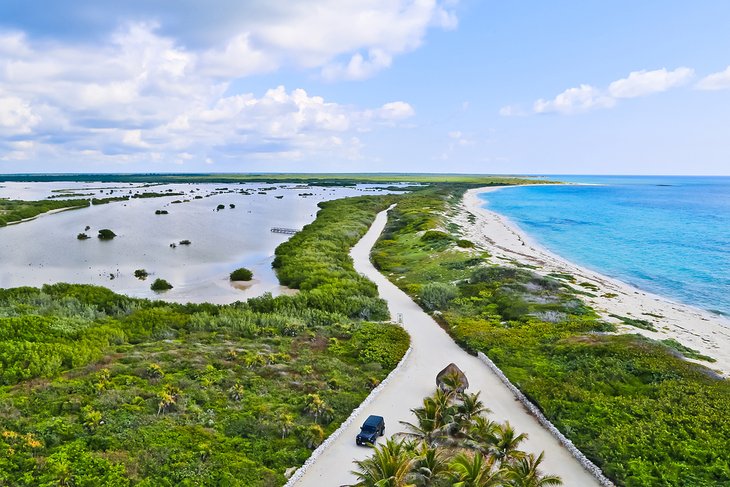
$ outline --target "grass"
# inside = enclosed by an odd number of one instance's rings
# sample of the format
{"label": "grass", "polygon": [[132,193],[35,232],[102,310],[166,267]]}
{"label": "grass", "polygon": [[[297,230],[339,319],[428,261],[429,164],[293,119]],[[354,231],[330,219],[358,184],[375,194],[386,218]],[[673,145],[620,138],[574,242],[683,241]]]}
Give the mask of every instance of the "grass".
{"label": "grass", "polygon": [[673,350],[674,350],[680,353],[684,356],[688,358],[705,361],[712,363],[717,361],[713,358],[702,354],[696,350],[689,347],[683,345],[679,342],[674,339],[665,339],[660,342]]}
{"label": "grass", "polygon": [[614,314],[609,314],[610,317],[620,320],[623,323],[630,326],[656,332],[658,331],[654,325],[650,322],[646,320],[642,319],[638,319]]}

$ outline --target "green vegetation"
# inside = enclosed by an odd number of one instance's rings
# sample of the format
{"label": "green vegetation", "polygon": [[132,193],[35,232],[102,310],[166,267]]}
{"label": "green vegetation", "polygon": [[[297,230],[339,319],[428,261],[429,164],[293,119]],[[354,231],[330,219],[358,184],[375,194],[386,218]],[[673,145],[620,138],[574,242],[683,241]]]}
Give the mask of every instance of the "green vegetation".
{"label": "green vegetation", "polygon": [[[613,335],[614,326],[601,320],[596,313],[579,299],[578,291],[565,282],[568,276],[542,277],[529,269],[493,264],[480,251],[457,249],[455,242],[459,235],[440,236],[448,225],[445,218],[460,199],[462,187],[440,187],[419,191],[402,197],[390,214],[389,222],[372,255],[374,263],[396,284],[429,310],[437,310],[433,317],[467,350],[485,352],[564,434],[619,485],[634,486],[681,485],[730,485],[730,420],[730,384],[705,367],[683,360],[676,350],[689,357],[692,353],[671,343],[661,343],[633,334]],[[626,324],[648,327],[648,321],[616,316]]]}
{"label": "green vegetation", "polygon": [[476,394],[448,392],[437,390],[435,394],[424,399],[423,406],[412,410],[416,418],[415,423],[403,423],[407,431],[376,447],[372,457],[356,462],[357,487],[404,486],[457,487],[478,486],[531,487],[563,485],[559,477],[543,474],[540,470],[543,454],[536,456],[519,450],[520,444],[526,439],[526,435],[517,433],[508,423],[501,424],[488,419],[488,410]]}
{"label": "green vegetation", "polygon": [[297,183],[322,186],[327,185],[347,186],[362,183],[416,183],[425,184],[458,183],[479,186],[538,183],[543,184],[552,182],[544,179],[530,179],[517,177],[458,174],[409,174],[387,173],[338,174],[276,173],[262,174],[113,174],[105,175],[99,174],[77,175],[2,175],[0,181],[64,181],[87,182],[124,182],[133,183],[137,182],[158,183],[243,183],[247,182],[274,183]]}
{"label": "green vegetation", "polygon": [[165,291],[173,288],[173,286],[167,281],[165,279],[157,278],[151,285],[151,290],[156,291]]}
{"label": "green vegetation", "polygon": [[28,486],[43,485],[168,486],[181,485],[282,486],[286,469],[300,466],[315,447],[331,434],[402,356],[408,346],[408,335],[396,324],[360,322],[359,317],[388,318],[387,308],[377,297],[374,285],[355,273],[347,252],[388,201],[368,196],[325,203],[316,220],[297,235],[298,245],[277,250],[278,270],[302,290],[294,296],[264,296],[227,306],[169,304],[125,297],[99,287],[62,284],[0,291],[0,406],[0,485]]}
{"label": "green vegetation", "polygon": [[80,240],[86,240],[92,237],[89,236],[85,233],[80,233],[78,234],[77,235],[77,239]]}
{"label": "green vegetation", "polygon": [[169,192],[148,192],[136,193],[132,195],[132,198],[140,199],[141,198],[154,198],[172,196],[182,196],[186,193],[167,191]]}
{"label": "green vegetation", "polygon": [[144,269],[138,269],[134,271],[134,276],[139,279],[141,280],[145,280],[149,275],[149,273]]}
{"label": "green vegetation", "polygon": [[155,213],[155,215],[165,215],[169,214],[168,210],[156,210]]}
{"label": "green vegetation", "polygon": [[378,297],[377,286],[355,271],[348,251],[366,232],[378,212],[387,208],[394,199],[390,197],[363,196],[319,203],[321,209],[314,221],[276,249],[273,265],[281,284],[308,292],[291,297],[304,307],[311,307],[341,313],[351,318],[370,320],[384,320],[390,318],[386,303]]}
{"label": "green vegetation", "polygon": [[94,205],[100,205],[121,201],[127,201],[131,198],[128,196],[123,196],[119,197],[96,198],[91,198],[91,203]]}
{"label": "green vegetation", "polygon": [[191,245],[191,241],[187,239],[186,239],[179,241],[179,245]]}
{"label": "green vegetation", "polygon": [[108,229],[100,229],[98,233],[98,238],[101,240],[111,240],[116,237],[116,235],[112,230]]}
{"label": "green vegetation", "polygon": [[609,314],[610,317],[617,319],[624,323],[624,324],[638,328],[656,332],[657,330],[652,323],[646,320],[627,317],[614,314]]}
{"label": "green vegetation", "polygon": [[36,217],[41,214],[51,211],[56,211],[66,209],[73,209],[87,207],[90,201],[84,199],[29,201],[0,199],[0,227]]}
{"label": "green vegetation", "polygon": [[253,278],[253,272],[246,268],[239,268],[230,273],[230,281],[249,281]]}
{"label": "green vegetation", "polygon": [[667,339],[661,340],[661,344],[662,343],[671,349],[676,351],[680,353],[685,357],[698,360],[701,360],[713,363],[717,361],[714,358],[704,355],[693,349],[689,347],[683,345],[677,341],[673,339]]}

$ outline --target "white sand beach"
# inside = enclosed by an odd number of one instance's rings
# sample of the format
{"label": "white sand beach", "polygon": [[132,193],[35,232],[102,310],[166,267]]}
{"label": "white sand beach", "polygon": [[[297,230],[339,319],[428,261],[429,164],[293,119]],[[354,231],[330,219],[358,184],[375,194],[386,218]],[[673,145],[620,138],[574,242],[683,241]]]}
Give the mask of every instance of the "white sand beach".
{"label": "white sand beach", "polygon": [[[485,187],[467,190],[458,213],[452,220],[464,230],[464,237],[471,240],[492,255],[494,262],[511,261],[538,267],[535,272],[544,275],[551,273],[565,273],[573,275],[576,281],[575,289],[586,291],[576,284],[584,282],[596,286],[597,290],[589,290],[596,297],[584,296],[580,297],[599,312],[606,320],[617,324],[621,333],[638,333],[653,339],[672,339],[715,359],[714,363],[692,360],[716,371],[725,377],[730,377],[730,320],[701,309],[671,301],[663,297],[646,292],[627,284],[570,262],[540,246],[505,217],[482,207],[485,202],[477,195],[498,190],[510,190],[506,188]],[[654,332],[626,325],[608,314],[612,314],[650,321],[658,331]],[[469,213],[475,217],[470,222]]]}

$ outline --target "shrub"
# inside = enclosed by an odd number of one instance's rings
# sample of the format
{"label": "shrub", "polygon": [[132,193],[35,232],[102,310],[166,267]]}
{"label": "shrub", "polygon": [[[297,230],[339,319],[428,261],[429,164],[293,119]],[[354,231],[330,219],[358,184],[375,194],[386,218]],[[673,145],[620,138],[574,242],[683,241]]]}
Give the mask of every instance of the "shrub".
{"label": "shrub", "polygon": [[102,240],[110,240],[117,236],[116,235],[112,230],[108,229],[100,229],[98,233],[98,238]]}
{"label": "shrub", "polygon": [[163,279],[158,278],[152,283],[151,288],[154,291],[162,291],[172,289],[173,287],[169,282]]}
{"label": "shrub", "polygon": [[91,238],[85,233],[80,233],[77,235],[77,239],[80,240],[85,240]]}
{"label": "shrub", "polygon": [[253,278],[253,272],[246,268],[239,268],[230,273],[230,281],[249,281]]}
{"label": "shrub", "polygon": [[134,271],[134,276],[139,279],[142,280],[146,279],[147,278],[149,274],[148,273],[145,269],[138,269]]}
{"label": "shrub", "polygon": [[459,247],[464,248],[472,248],[476,245],[475,244],[469,240],[464,239],[460,239],[456,241],[456,245]]}
{"label": "shrub", "polygon": [[225,209],[225,205],[221,204],[219,204],[218,206],[217,204],[216,211],[219,211]]}
{"label": "shrub", "polygon": [[449,302],[457,296],[458,292],[455,286],[448,284],[438,282],[434,282],[423,285],[421,292],[421,301],[426,308],[431,311],[443,309],[447,307]]}
{"label": "shrub", "polygon": [[444,232],[433,230],[429,230],[422,235],[421,240],[425,242],[434,242],[439,243],[443,241],[450,241],[452,237],[448,234]]}
{"label": "shrub", "polygon": [[179,242],[179,245],[190,245],[191,243],[191,241],[187,239],[186,239]]}
{"label": "shrub", "polygon": [[167,210],[156,210],[155,213],[157,215],[165,215],[169,213]]}

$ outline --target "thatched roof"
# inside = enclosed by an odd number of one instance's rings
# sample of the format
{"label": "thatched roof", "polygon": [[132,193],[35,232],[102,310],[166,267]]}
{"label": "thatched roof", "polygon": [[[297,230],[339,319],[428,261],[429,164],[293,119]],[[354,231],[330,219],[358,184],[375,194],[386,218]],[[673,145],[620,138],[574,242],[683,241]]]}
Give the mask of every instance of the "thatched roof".
{"label": "thatched roof", "polygon": [[445,391],[450,391],[454,390],[457,392],[464,392],[464,390],[468,388],[469,384],[467,377],[461,369],[453,363],[451,363],[438,373],[436,379],[436,383],[439,388]]}

